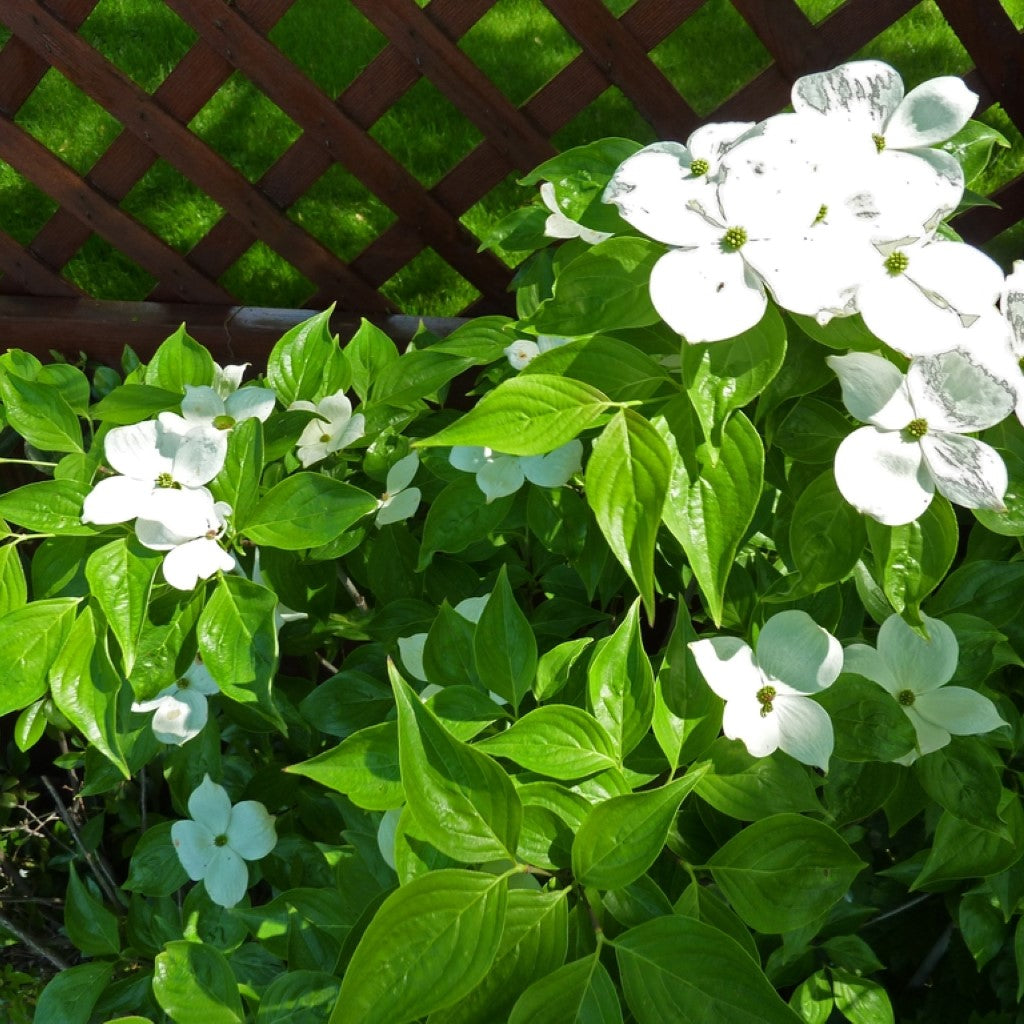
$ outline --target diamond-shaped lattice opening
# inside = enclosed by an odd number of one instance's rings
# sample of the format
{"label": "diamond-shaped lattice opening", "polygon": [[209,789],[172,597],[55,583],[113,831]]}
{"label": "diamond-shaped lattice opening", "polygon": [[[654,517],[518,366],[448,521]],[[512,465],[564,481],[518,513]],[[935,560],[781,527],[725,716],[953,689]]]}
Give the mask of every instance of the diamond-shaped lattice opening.
{"label": "diamond-shaped lattice opening", "polygon": [[553,137],[554,144],[561,150],[589,143],[604,137],[618,136],[646,143],[655,141],[653,129],[618,88],[610,86]]}
{"label": "diamond-shaped lattice opening", "polygon": [[520,105],[571,61],[580,51],[580,47],[550,12],[541,4],[516,0],[499,0],[463,37],[460,47],[512,103]]}
{"label": "diamond-shaped lattice opening", "polygon": [[481,295],[476,289],[431,249],[426,249],[391,278],[380,288],[381,292],[407,314],[427,316],[456,316]]}
{"label": "diamond-shaped lattice opening", "polygon": [[0,228],[22,245],[27,245],[57,209],[57,203],[30,182],[22,177],[9,165],[0,161]]}
{"label": "diamond-shaped lattice opening", "polygon": [[257,241],[220,277],[219,283],[243,304],[261,306],[291,308],[300,307],[315,291],[314,285],[293,266],[262,242]]}
{"label": "diamond-shaped lattice opening", "polygon": [[[482,239],[490,235],[494,227],[504,216],[528,204],[536,192],[517,183],[518,174],[514,173],[505,178],[480,200],[466,211],[460,219],[462,224],[478,238]],[[510,267],[516,266],[525,255],[521,252],[507,252],[499,248],[492,251]]]}
{"label": "diamond-shaped lattice opening", "polygon": [[391,225],[396,219],[394,213],[371,193],[352,175],[339,165],[333,164],[288,211],[289,216],[344,261],[350,261]]}
{"label": "diamond-shaped lattice opening", "polygon": [[188,252],[223,215],[222,208],[190,181],[163,160],[158,160],[136,184],[121,203],[121,207],[178,251]]}
{"label": "diamond-shaped lattice opening", "polygon": [[79,251],[65,266],[62,275],[83,290],[86,294],[98,299],[134,301],[143,299],[157,281],[104,239],[94,235],[89,238]]}
{"label": "diamond-shaped lattice opening", "polygon": [[728,0],[709,0],[663,41],[651,53],[652,59],[699,115],[706,116],[771,63],[771,56],[747,23]]}
{"label": "diamond-shaped lattice opening", "polygon": [[1016,29],[1020,32],[1024,27],[1024,0],[999,0],[1011,19]]}
{"label": "diamond-shaped lattice opening", "polygon": [[908,90],[925,80],[941,75],[962,75],[972,68],[973,62],[965,49],[933,0],[924,0],[862,48],[852,59],[876,58],[888,62],[900,73]]}
{"label": "diamond-shaped lattice opening", "polygon": [[464,116],[431,84],[421,78],[370,130],[370,134],[422,183],[429,188],[479,143],[482,137],[477,128]]}
{"label": "diamond-shaped lattice opening", "polygon": [[843,4],[846,0],[795,0],[796,4],[800,7],[812,23],[818,24],[831,14]]}
{"label": "diamond-shaped lattice opening", "polygon": [[52,67],[45,74],[14,119],[40,142],[79,173],[86,173],[120,132],[120,123]]}
{"label": "diamond-shaped lattice opening", "polygon": [[189,123],[191,130],[251,181],[256,181],[301,134],[300,128],[244,75],[237,71],[214,95]]}
{"label": "diamond-shaped lattice opening", "polygon": [[196,33],[161,0],[100,0],[80,29],[80,35],[147,92],[153,92],[167,76],[196,40]]}
{"label": "diamond-shaped lattice opening", "polygon": [[995,146],[992,151],[989,162],[983,172],[968,185],[971,189],[984,195],[990,195],[1001,187],[1024,173],[1024,136],[999,104],[994,104],[986,110],[975,115],[975,119],[984,122],[1001,133],[1010,144],[1009,148]]}
{"label": "diamond-shaped lattice opening", "polygon": [[271,41],[330,97],[336,97],[387,43],[385,38],[351,3],[340,3],[336,0],[296,0],[269,34]]}

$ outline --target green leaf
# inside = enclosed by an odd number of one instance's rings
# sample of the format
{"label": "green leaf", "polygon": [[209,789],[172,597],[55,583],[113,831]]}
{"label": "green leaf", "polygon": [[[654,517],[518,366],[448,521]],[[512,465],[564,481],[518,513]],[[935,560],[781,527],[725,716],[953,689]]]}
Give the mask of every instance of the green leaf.
{"label": "green leaf", "polygon": [[484,539],[502,523],[513,504],[514,496],[510,495],[488,502],[472,476],[465,476],[449,484],[435,497],[428,510],[424,524],[418,571],[425,569],[430,563],[434,554],[439,552],[456,553],[464,550],[476,541]]}
{"label": "green leaf", "polygon": [[572,336],[593,333],[596,327],[605,332],[626,328],[648,326],[659,322],[660,318],[650,299],[649,282],[653,266],[664,253],[664,247],[645,238],[621,236],[611,238],[587,249],[561,269],[555,280],[553,297],[542,302],[529,320],[529,326],[539,333]]}
{"label": "green leaf", "polygon": [[363,490],[321,474],[310,472],[298,472],[286,478],[270,489],[250,511],[244,531],[247,537],[256,544],[288,550],[316,547],[333,541],[364,516],[377,509],[377,499]]}
{"label": "green leaf", "polygon": [[483,981],[454,1006],[432,1013],[427,1024],[484,1024],[497,1019],[505,1019],[518,995],[533,983],[553,971],[564,961],[568,943],[567,889],[551,892],[509,889],[504,926],[497,954]]}
{"label": "green leaf", "polygon": [[471,319],[463,323],[448,335],[433,343],[430,347],[431,351],[471,358],[478,364],[490,363],[503,358],[504,352],[512,336],[507,331],[514,322],[508,316],[490,315]]}
{"label": "green leaf", "polygon": [[915,775],[925,792],[943,808],[961,820],[978,828],[989,831],[1007,840],[1011,838],[1007,826],[997,812],[1003,796],[1000,770],[995,765],[1000,763],[980,740],[973,737],[954,736],[947,746],[917,759],[913,766]]}
{"label": "green leaf", "polygon": [[756,943],[750,931],[735,912],[728,906],[715,887],[702,885],[694,880],[687,887],[676,902],[673,909],[676,914],[694,918],[712,926],[731,938],[745,951],[754,963],[760,965],[760,954]]}
{"label": "green leaf", "polygon": [[126,676],[131,674],[137,654],[139,639],[146,621],[146,614],[154,579],[163,559],[163,553],[143,547],[134,537],[122,537],[92,552],[87,559],[85,574],[91,590],[118,642]]}
{"label": "green leaf", "polygon": [[585,473],[586,495],[602,533],[613,553],[635,584],[643,600],[649,619],[654,615],[654,547],[672,470],[672,455],[656,429],[645,419],[630,408],[617,412],[596,440]]}
{"label": "green leaf", "polygon": [[894,1013],[885,989],[878,983],[841,969],[832,969],[832,985],[836,1008],[853,1024],[895,1024]]}
{"label": "green leaf", "polygon": [[540,657],[537,668],[534,694],[538,701],[548,700],[562,690],[567,684],[574,667],[587,649],[594,642],[592,637],[583,637],[573,640],[569,640],[557,645],[546,652]]}
{"label": "green leaf", "polygon": [[176,1024],[243,1024],[245,1017],[235,977],[227,960],[222,953],[213,947],[199,942],[176,940],[167,943],[155,960],[152,988],[157,1001],[161,1007]]}
{"label": "green leaf", "polygon": [[476,670],[474,643],[476,625],[458,613],[444,601],[428,632],[423,651],[424,672],[429,682],[442,686],[479,686],[480,682]]}
{"label": "green leaf", "polygon": [[670,829],[680,805],[705,772],[706,766],[702,764],[691,768],[684,776],[656,789],[614,797],[597,804],[590,812],[577,833],[572,848],[573,871],[579,883],[602,889],[618,890],[643,875],[663,850]]}
{"label": "green leaf", "polygon": [[867,517],[865,521],[874,561],[875,576],[894,609],[911,622],[918,621],[921,601],[943,580],[957,551],[958,530],[956,517],[948,500],[936,494],[927,510],[915,521],[902,526],[889,527]]}
{"label": "green leaf", "polygon": [[893,696],[878,684],[856,675],[844,674],[833,684],[816,696],[816,700],[825,708],[833,722],[836,743],[835,755],[844,760],[853,762],[876,761],[894,761],[912,751],[916,744],[916,734],[910,720]]}
{"label": "green leaf", "polygon": [[4,654],[4,681],[0,691],[0,716],[24,708],[47,692],[47,673],[71,630],[78,604],[77,599],[55,598],[29,603],[0,617],[0,649]]}
{"label": "green leaf", "polygon": [[767,934],[778,934],[808,925],[820,917],[844,895],[853,879],[865,865],[835,831],[821,822],[792,813],[782,813],[754,822],[724,844],[708,861],[713,877],[741,918],[755,930]]}
{"label": "green leaf", "polygon": [[1003,950],[1006,937],[1006,925],[998,908],[996,898],[986,892],[973,891],[965,894],[961,899],[957,912],[957,921],[961,935],[979,971]]}
{"label": "green leaf", "polygon": [[[1006,562],[986,560],[966,562],[951,573],[929,603],[929,614],[935,617],[944,616],[953,611],[961,610],[988,621],[994,627],[1001,627],[1017,619],[1024,604],[1024,561]],[[0,515],[3,515],[2,502],[0,498]]]}
{"label": "green leaf", "polygon": [[795,988],[788,1003],[797,1013],[805,1024],[828,1024],[834,1004],[831,984],[824,970],[818,970]]}
{"label": "green leaf", "polygon": [[96,534],[95,528],[81,522],[83,500],[92,487],[69,480],[47,480],[25,485],[0,496],[0,518],[35,532],[59,534],[65,536],[92,536]]}
{"label": "green leaf", "polygon": [[0,394],[8,423],[35,447],[48,452],[84,452],[81,424],[78,417],[57,387],[35,380],[28,380],[9,372],[0,371]]}
{"label": "green leaf", "polygon": [[275,345],[268,358],[267,367],[267,380],[285,407],[297,400],[316,402],[320,398],[345,390],[351,382],[351,373],[346,359],[329,327],[329,321],[334,308],[334,304],[286,332]]}
{"label": "green leaf", "polygon": [[329,788],[346,795],[357,806],[369,810],[386,810],[401,806],[405,801],[399,765],[398,727],[396,722],[390,721],[367,727],[351,734],[338,745],[310,759],[286,768],[287,772],[307,777]]}
{"label": "green leaf", "polygon": [[0,617],[26,604],[28,595],[25,575],[17,545],[12,543],[0,545]]}
{"label": "green leaf", "polygon": [[14,739],[19,750],[25,752],[35,745],[41,738],[48,723],[44,712],[45,700],[41,698],[20,712],[14,726]]}
{"label": "green leaf", "polygon": [[399,354],[394,342],[387,334],[365,319],[361,319],[359,328],[343,349],[352,373],[352,386],[361,401],[366,402],[374,393],[377,380],[390,365],[399,359]]}
{"label": "green leaf", "polygon": [[798,462],[813,464],[831,463],[840,443],[851,432],[848,418],[834,406],[814,396],[801,398],[792,403],[772,437],[773,445]]}
{"label": "green leaf", "polygon": [[745,535],[761,496],[764,461],[764,452],[758,432],[742,412],[735,412],[722,429],[719,446],[707,442],[697,448],[695,462],[683,455],[685,438],[675,434],[679,449],[672,474],[671,500],[665,502],[662,514],[665,524],[683,547],[715,624],[721,625],[727,581],[740,543]]}
{"label": "green leaf", "polygon": [[108,962],[94,962],[68,968],[55,975],[39,995],[32,1024],[88,1024],[94,1007],[110,980],[115,964]]}
{"label": "green leaf", "polygon": [[611,403],[603,393],[582,382],[554,375],[532,374],[512,377],[487,394],[465,415],[455,423],[429,438],[417,442],[417,447],[456,445],[483,446],[509,455],[530,456],[546,454],[567,443],[590,425]]}
{"label": "green leaf", "polygon": [[557,779],[576,779],[619,764],[612,740],[602,725],[585,710],[569,705],[549,705],[532,710],[509,728],[476,744],[477,748],[496,756],[507,758],[535,773]]}
{"label": "green leaf", "polygon": [[117,726],[117,707],[122,678],[112,664],[107,647],[107,635],[102,623],[98,622],[91,607],[87,606],[69,628],[65,642],[49,667],[49,682],[54,702],[58,708],[82,733],[94,748],[104,755],[120,772],[125,779],[131,778],[131,773],[125,759]]}
{"label": "green leaf", "polygon": [[93,896],[82,882],[72,861],[69,865],[69,880],[64,909],[64,921],[68,936],[76,947],[87,956],[117,956],[121,947],[116,916],[103,905],[102,901]]}
{"label": "green leaf", "polygon": [[229,503],[232,509],[231,522],[236,531],[244,531],[248,524],[250,515],[259,498],[259,485],[264,463],[264,455],[262,423],[254,416],[235,425],[228,435],[228,446],[224,465],[211,486],[215,499]]}
{"label": "green leaf", "polygon": [[290,1024],[322,1024],[336,1002],[340,984],[337,978],[322,971],[310,970],[297,970],[278,975],[263,992],[256,1018],[256,1024],[279,1024],[285,1020]]}
{"label": "green leaf", "polygon": [[181,391],[174,391],[142,384],[126,384],[118,387],[91,407],[90,415],[93,419],[113,425],[124,425],[133,424],[149,418],[157,413],[173,409],[181,404],[182,396]]}
{"label": "green leaf", "polygon": [[741,821],[752,821],[784,812],[820,811],[821,807],[807,769],[783,754],[756,758],[749,754],[741,742],[728,740],[722,736],[703,753],[711,761],[711,768],[701,779],[696,788],[697,794],[720,812]]}
{"label": "green leaf", "polygon": [[405,1024],[458,1001],[484,980],[498,952],[505,916],[508,883],[502,877],[460,869],[443,869],[418,877],[389,896],[374,915],[351,957],[330,1024]]}
{"label": "green leaf", "polygon": [[199,651],[207,668],[225,696],[251,709],[273,727],[285,731],[284,723],[271,695],[278,654],[277,631],[274,620],[277,598],[273,592],[244,578],[233,575],[223,575],[218,578],[212,595],[202,612],[197,625]]}
{"label": "green leaf", "polygon": [[473,356],[452,355],[431,347],[423,349],[407,349],[400,358],[384,368],[375,381],[373,393],[375,405],[398,407],[416,406],[421,400],[432,398],[453,379],[477,364],[478,360]]}
{"label": "green leaf", "polygon": [[529,622],[516,601],[503,566],[500,571],[494,588],[477,624],[474,639],[475,664],[480,679],[486,681],[487,687],[506,699],[517,709],[533,683],[538,661],[536,638]]}
{"label": "green leaf", "polygon": [[782,365],[786,351],[786,328],[781,315],[773,305],[769,305],[764,316],[758,324],[734,338],[710,344],[686,345],[683,351],[684,378],[693,406],[699,417],[706,437],[711,437],[714,427],[722,425],[733,411],[743,408],[767,387]]}
{"label": "green leaf", "polygon": [[188,877],[173,846],[171,835],[172,821],[164,821],[146,830],[132,852],[128,877],[123,886],[126,890],[152,897],[168,896],[187,883]]}
{"label": "green leaf", "polygon": [[639,601],[635,601],[611,637],[599,641],[588,667],[588,702],[596,719],[608,732],[620,761],[639,744],[650,728],[654,707],[654,685],[653,670],[645,651],[639,625]]}
{"label": "green leaf", "polygon": [[717,1024],[799,1024],[799,1018],[785,1005],[759,968],[736,942],[706,923],[684,916],[660,917],[627,931],[614,941],[626,1002],[640,1024],[664,1024],[669,1021],[692,1024],[713,1020]]}
{"label": "green leaf", "polygon": [[398,709],[399,755],[402,781],[410,811],[428,841],[442,852],[459,861],[475,863],[514,857],[522,816],[522,805],[507,774],[489,756],[452,737],[392,667],[390,671]]}
{"label": "green leaf", "polygon": [[999,131],[987,124],[971,119],[954,135],[938,146],[952,155],[963,168],[965,184],[969,185],[986,169],[994,144],[1008,149],[1010,143]]}
{"label": "green leaf", "polygon": [[214,362],[208,351],[187,334],[184,323],[174,333],[161,344],[146,368],[144,383],[148,385],[183,395],[186,385],[212,385],[214,378]]}
{"label": "green leaf", "polygon": [[508,1019],[508,1024],[622,1024],[623,1018],[615,986],[596,953],[564,965],[533,984],[523,992],[515,1004]]}

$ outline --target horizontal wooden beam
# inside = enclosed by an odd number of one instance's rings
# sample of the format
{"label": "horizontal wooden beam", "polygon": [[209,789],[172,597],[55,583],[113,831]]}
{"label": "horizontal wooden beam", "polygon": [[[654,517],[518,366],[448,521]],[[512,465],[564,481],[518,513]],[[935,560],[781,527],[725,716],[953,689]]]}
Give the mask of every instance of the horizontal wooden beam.
{"label": "horizontal wooden beam", "polygon": [[[143,360],[148,359],[163,340],[184,324],[190,335],[205,345],[220,364],[250,361],[261,366],[274,345],[286,331],[314,315],[313,310],[147,302],[109,301],[89,299],[0,296],[0,349],[21,348],[45,359],[54,351],[74,360],[82,352],[103,363],[119,365],[125,344],[131,347]],[[466,321],[461,318],[422,318],[404,315],[373,315],[366,317],[400,345],[408,342],[422,325],[437,335],[445,336]],[[360,316],[341,311],[332,316],[331,326],[344,343],[360,327]]]}

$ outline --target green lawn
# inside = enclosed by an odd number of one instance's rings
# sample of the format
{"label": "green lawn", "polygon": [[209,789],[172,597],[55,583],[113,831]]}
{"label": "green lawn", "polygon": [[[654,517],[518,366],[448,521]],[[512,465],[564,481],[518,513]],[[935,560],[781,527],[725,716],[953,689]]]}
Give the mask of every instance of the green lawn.
{"label": "green lawn", "polygon": [[[767,53],[727,0],[711,0],[653,52],[655,61],[699,113],[707,114],[769,62]],[[578,47],[539,0],[501,0],[462,40],[461,46],[513,102],[523,102],[578,52]],[[275,44],[330,94],[338,94],[385,44],[382,36],[344,0],[298,0],[270,35]],[[145,89],[154,90],[196,39],[194,33],[159,0],[100,0],[81,33]],[[299,135],[299,128],[240,74],[234,74],[192,121],[191,128],[251,180],[256,180]],[[372,135],[429,187],[480,141],[480,132],[427,82],[422,80],[372,128]],[[55,71],[50,71],[19,113],[17,121],[78,171],[87,171],[119,131],[117,122]],[[354,257],[395,218],[352,175],[335,165],[288,213],[342,258]],[[169,165],[159,160],[123,201],[123,207],[181,252],[186,252],[221,217],[221,209]],[[895,64],[910,87],[927,77],[967,72],[972,64],[932,1],[926,0],[860,52]],[[429,249],[383,288],[405,310],[429,314],[455,314],[476,296],[474,289]],[[299,306],[313,292],[309,281],[266,247],[257,243],[223,276],[224,285],[245,302],[271,306]],[[108,298],[142,299],[154,281],[102,240],[93,238],[67,266],[66,276],[95,296]],[[559,133],[554,141],[561,149],[612,134],[653,142],[652,131],[617,90],[611,87]],[[0,226],[23,243],[29,241],[53,212],[55,204],[0,161]],[[502,214],[527,200],[528,195],[511,176],[462,218],[467,228],[480,236]],[[1000,154],[985,179],[985,191],[994,189],[1024,169],[1024,141],[998,107],[979,114],[1011,138],[1013,149]],[[1021,251],[1022,232],[1015,229],[993,245],[992,252],[1006,264]],[[811,19],[817,22],[839,6],[839,0],[798,0]],[[1024,25],[1024,0],[1003,0],[1018,26]],[[616,15],[630,6],[630,0],[605,0]],[[0,27],[0,42],[10,34]]]}

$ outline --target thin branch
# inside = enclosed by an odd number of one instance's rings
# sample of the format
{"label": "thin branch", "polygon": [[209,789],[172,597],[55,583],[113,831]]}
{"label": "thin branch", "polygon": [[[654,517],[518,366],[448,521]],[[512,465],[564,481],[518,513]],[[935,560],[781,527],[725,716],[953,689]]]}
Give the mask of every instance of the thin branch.
{"label": "thin branch", "polygon": [[362,613],[369,614],[370,610],[369,605],[364,596],[359,590],[353,581],[339,566],[338,571],[338,576],[357,609]]}
{"label": "thin branch", "polygon": [[68,969],[70,965],[57,955],[45,947],[42,943],[11,920],[0,911],[0,926],[12,935],[38,957],[45,959],[60,971]]}

